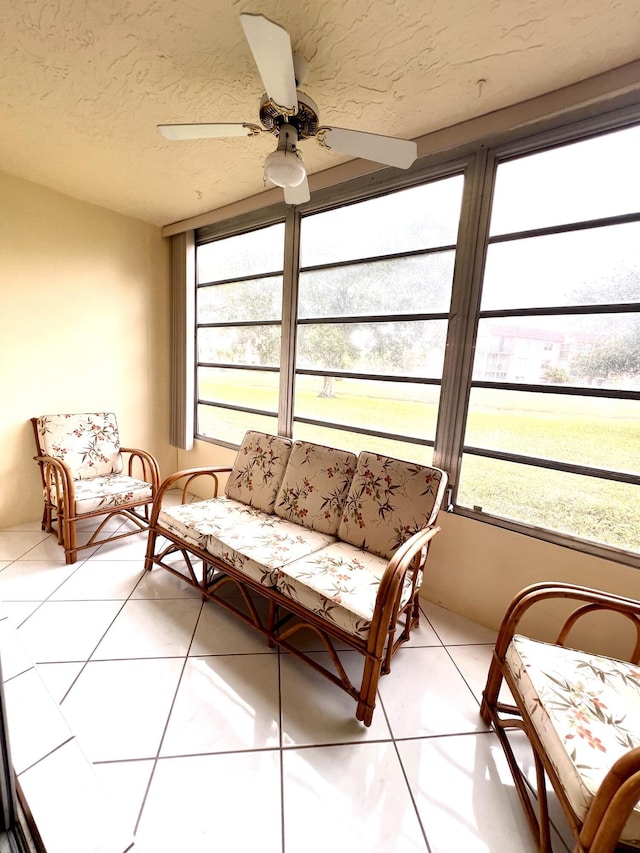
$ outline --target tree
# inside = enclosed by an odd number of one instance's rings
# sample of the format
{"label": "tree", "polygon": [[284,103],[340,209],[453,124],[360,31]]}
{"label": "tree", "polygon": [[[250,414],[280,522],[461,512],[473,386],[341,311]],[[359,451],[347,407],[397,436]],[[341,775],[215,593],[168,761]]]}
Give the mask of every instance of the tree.
{"label": "tree", "polygon": [[[597,336],[591,346],[576,355],[572,361],[571,368],[574,375],[587,381],[619,379],[626,377],[640,377],[640,312],[624,313],[615,314],[598,315]],[[581,290],[578,296],[580,304],[617,304],[623,305],[640,301],[640,269],[628,269],[606,280],[594,282]]]}
{"label": "tree", "polygon": [[563,368],[557,367],[548,367],[542,377],[542,381],[551,384],[566,384],[570,382],[570,376]]}

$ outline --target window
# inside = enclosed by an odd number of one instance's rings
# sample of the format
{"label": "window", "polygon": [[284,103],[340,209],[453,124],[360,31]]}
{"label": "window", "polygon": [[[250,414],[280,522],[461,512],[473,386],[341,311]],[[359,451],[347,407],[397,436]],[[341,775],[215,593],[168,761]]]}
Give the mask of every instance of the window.
{"label": "window", "polygon": [[280,361],[284,242],[284,223],[278,223],[271,226],[224,238],[197,247],[196,331],[197,366],[196,383],[196,435],[237,444],[249,427],[274,433],[278,431],[278,400]]}
{"label": "window", "polygon": [[494,148],[484,145],[447,163],[445,158],[409,171],[406,177],[383,173],[340,186],[340,205],[331,192],[318,193],[304,208],[270,209],[263,216],[209,227],[197,233],[197,436],[236,446],[249,427],[356,450],[367,449],[448,468],[453,512],[640,566],[640,194],[636,151],[640,149],[639,108],[615,118],[614,114]]}
{"label": "window", "polygon": [[434,441],[447,330],[463,182],[461,174],[437,181],[302,218],[293,436],[358,449],[370,449],[430,463]]}
{"label": "window", "polygon": [[[636,127],[509,160],[498,160],[458,496],[457,503],[507,518],[637,552],[640,544],[640,230],[640,200],[637,163],[640,129]],[[507,352],[501,382],[488,370],[497,352]]]}

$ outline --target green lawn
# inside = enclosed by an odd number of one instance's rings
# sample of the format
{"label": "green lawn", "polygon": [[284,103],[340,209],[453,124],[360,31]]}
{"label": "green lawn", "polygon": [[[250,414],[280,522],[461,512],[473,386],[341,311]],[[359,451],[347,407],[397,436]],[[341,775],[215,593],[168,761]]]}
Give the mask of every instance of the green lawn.
{"label": "green lawn", "polygon": [[[467,445],[635,473],[640,473],[640,406],[638,402],[474,389],[470,404],[466,438]],[[640,550],[640,488],[630,485],[467,455],[464,460],[457,503],[468,507],[479,506],[488,512],[634,551]],[[430,464],[433,450],[410,444],[411,436],[434,439],[439,397],[438,387],[351,380],[335,381],[333,398],[321,398],[322,377],[298,377],[295,395],[296,415],[405,435],[409,443],[369,438],[350,432],[299,424],[295,436],[356,450],[369,449]],[[222,402],[232,402],[258,409],[276,410],[277,390],[273,375],[255,382],[256,375],[238,372],[227,385],[215,380],[201,382],[201,395]],[[206,411],[207,434],[236,442],[247,423],[246,415],[215,409]],[[251,426],[275,432],[275,419],[250,417]]]}

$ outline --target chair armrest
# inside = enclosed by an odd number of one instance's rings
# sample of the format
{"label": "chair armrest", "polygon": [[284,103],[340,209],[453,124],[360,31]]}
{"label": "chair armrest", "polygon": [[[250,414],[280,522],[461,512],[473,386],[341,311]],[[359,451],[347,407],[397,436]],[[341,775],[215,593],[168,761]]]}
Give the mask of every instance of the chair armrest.
{"label": "chair armrest", "polygon": [[154,456],[150,453],[141,449],[124,447],[121,446],[119,452],[129,454],[128,465],[128,475],[133,477],[133,467],[137,459],[142,467],[143,479],[152,484],[154,493],[157,490],[160,483],[160,476],[158,463]]}
{"label": "chair armrest", "polygon": [[640,747],[636,747],[623,755],[614,763],[602,782],[595,795],[580,834],[581,841],[589,843],[589,849],[614,849],[628,818],[640,797]]}
{"label": "chair armrest", "polygon": [[636,627],[636,641],[634,649],[629,659],[631,663],[638,663],[640,658],[640,601],[578,585],[562,583],[538,583],[525,588],[512,600],[502,621],[495,647],[495,653],[499,659],[503,660],[510,642],[517,630],[518,624],[529,609],[543,601],[558,599],[571,600],[582,603],[565,618],[555,641],[559,645],[563,645],[570,631],[582,616],[600,610],[616,612],[629,619]]}
{"label": "chair armrest", "polygon": [[154,500],[150,524],[155,525],[158,515],[162,508],[162,503],[164,496],[168,490],[175,486],[181,479],[185,480],[182,490],[181,502],[186,504],[190,485],[197,479],[201,477],[210,477],[213,482],[213,493],[212,497],[218,497],[219,480],[217,475],[221,473],[231,473],[232,466],[223,466],[221,467],[203,467],[187,469],[176,472],[165,479],[159,487]]}
{"label": "chair armrest", "polygon": [[412,583],[412,592],[415,587],[419,571],[424,568],[430,543],[440,530],[436,525],[419,530],[401,545],[390,560],[379,585],[369,637],[369,650],[381,655],[391,625],[395,625],[398,614],[401,596],[407,572],[411,570],[413,574]]}
{"label": "chair armrest", "polygon": [[56,506],[65,510],[65,515],[69,518],[69,509],[75,506],[75,490],[74,481],[70,467],[62,460],[46,455],[38,455],[33,457],[40,467],[45,501],[50,501],[50,488],[55,487],[56,497]]}
{"label": "chair armrest", "polygon": [[570,631],[581,617],[598,610],[616,612],[624,618],[628,618],[636,629],[636,643],[628,661],[638,664],[640,656],[640,601],[573,584],[543,582],[526,587],[511,601],[501,624],[493,653],[480,710],[481,715],[485,722],[489,722],[490,716],[489,707],[496,702],[503,676],[502,671],[507,651],[520,622],[529,609],[542,602],[557,599],[572,600],[581,603],[563,621],[555,642],[558,645],[563,645]]}

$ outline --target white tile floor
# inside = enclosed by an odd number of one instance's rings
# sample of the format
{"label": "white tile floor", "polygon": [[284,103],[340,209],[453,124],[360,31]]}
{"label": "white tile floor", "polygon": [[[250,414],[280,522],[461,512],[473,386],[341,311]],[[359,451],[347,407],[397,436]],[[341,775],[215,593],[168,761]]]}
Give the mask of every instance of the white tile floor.
{"label": "white tile floor", "polygon": [[[34,524],[0,532],[0,637],[14,766],[54,853],[131,850],[140,853],[195,853],[261,851],[265,853],[342,853],[460,853],[534,853],[533,844],[498,743],[479,718],[478,710],[494,633],[425,601],[421,628],[395,658],[391,674],[382,679],[372,727],[367,729],[355,720],[353,700],[288,654],[267,649],[261,636],[162,570],[143,573],[144,536],[137,536],[82,553],[78,563],[65,567],[62,550]],[[108,842],[89,841],[88,821],[101,822],[88,802],[92,768],[110,815],[118,815],[123,834],[107,826]],[[44,724],[40,714],[55,699],[64,715]],[[359,655],[344,652],[345,666],[359,666]],[[556,835],[554,850],[565,853],[570,847]],[[557,818],[558,831],[566,836],[561,816]],[[22,648],[10,636],[15,626]]]}

